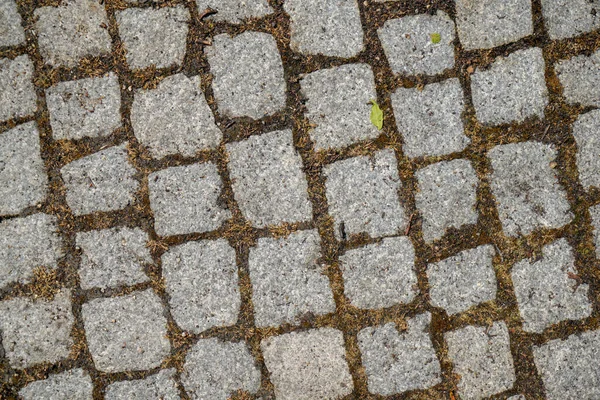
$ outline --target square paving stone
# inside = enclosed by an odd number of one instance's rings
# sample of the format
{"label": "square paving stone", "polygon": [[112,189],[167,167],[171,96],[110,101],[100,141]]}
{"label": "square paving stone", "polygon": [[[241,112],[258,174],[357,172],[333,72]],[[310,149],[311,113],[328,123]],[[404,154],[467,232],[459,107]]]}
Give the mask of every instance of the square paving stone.
{"label": "square paving stone", "polygon": [[40,300],[33,300],[21,297],[0,302],[0,330],[6,357],[13,368],[26,368],[41,363],[53,363],[68,357],[73,343],[70,335],[74,319],[71,309],[71,299],[69,290],[65,290],[57,294],[52,301]]}
{"label": "square paving stone", "polygon": [[421,91],[415,88],[400,88],[391,94],[392,105],[396,116],[396,123],[399,131],[403,138],[403,151],[408,157],[437,156],[462,151],[470,142],[469,138],[465,136],[462,115],[464,108],[463,90],[458,79],[454,78],[438,83],[427,84]]}
{"label": "square paving stone", "polygon": [[458,391],[462,399],[482,399],[512,388],[516,379],[513,364],[513,360],[510,350],[509,335],[508,330],[504,322],[496,322],[490,327],[470,326],[446,333],[444,337],[448,345],[448,353],[454,367],[454,373],[461,377],[458,386]]}
{"label": "square paving stone", "polygon": [[484,245],[476,248],[463,251],[456,255],[435,263],[427,264],[427,274],[429,282],[431,302],[433,306],[444,308],[448,314],[454,314],[465,311],[474,306],[486,301],[494,300],[497,292],[497,285],[492,260],[495,253],[492,245]]}
{"label": "square paving stone", "polygon": [[39,135],[36,122],[29,122],[0,134],[0,215],[18,214],[26,208],[34,205],[44,200],[47,192],[48,178],[46,174],[44,163],[41,157]]}
{"label": "square paving stone", "polygon": [[590,331],[572,335],[565,339],[558,339],[552,340],[540,346],[533,346],[533,352],[535,363],[544,384],[545,393],[548,400],[578,399],[593,399],[600,398],[600,370],[597,363],[600,358],[600,331]]}
{"label": "square paving stone", "polygon": [[131,112],[131,122],[135,135],[142,145],[146,146],[153,157],[160,158],[174,154],[181,154],[187,157],[191,157],[201,150],[215,148],[222,139],[222,133],[216,125],[213,115],[200,88],[200,76],[189,78],[182,74],[176,74],[161,81],[155,89],[143,90],[136,92]]}
{"label": "square paving stone", "polygon": [[462,45],[466,50],[481,49],[487,49],[510,43],[529,35],[533,34],[532,11],[531,0],[481,0],[477,1],[467,0],[456,0],[457,28]]}
{"label": "square paving stone", "polygon": [[57,7],[49,6],[39,8],[34,11],[35,21],[35,30],[38,35],[38,42],[41,54],[46,62],[55,66],[76,67],[81,58],[88,56],[104,56],[109,54],[111,50],[111,39],[107,29],[102,27],[108,24],[106,12],[103,4],[97,0],[64,0]]}
{"label": "square paving stone", "polygon": [[598,29],[600,26],[600,18],[597,14],[600,10],[600,3],[596,0],[541,0],[542,9],[545,26],[551,39],[562,39],[572,37]]}
{"label": "square paving stone", "polygon": [[237,321],[241,302],[238,284],[238,271],[235,252],[223,238],[215,241],[207,240],[196,242],[190,242],[172,248],[162,256],[163,275],[166,282],[166,288],[173,317],[181,329],[195,333],[199,333],[215,326],[227,326],[234,325]]}
{"label": "square paving stone", "polygon": [[0,58],[0,122],[11,119],[25,117],[33,114],[37,108],[37,99],[34,87],[32,82],[33,74],[33,65],[30,59],[27,55],[21,55],[12,60],[8,58]]}
{"label": "square paving stone", "polygon": [[476,210],[476,193],[478,178],[469,160],[460,159],[451,161],[436,163],[419,170],[415,174],[418,181],[418,191],[416,195],[416,206],[423,218],[422,228],[424,240],[428,242],[442,238],[449,227],[459,228],[468,224],[477,224],[478,214]]}
{"label": "square paving stone", "polygon": [[5,0],[0,3],[0,47],[11,46],[16,46],[25,42],[25,36],[22,24],[22,20],[20,15],[18,12],[16,2],[13,0]]}
{"label": "square paving stone", "polygon": [[370,157],[366,156],[356,157],[336,162],[323,168],[326,179],[326,190],[330,214],[335,220],[335,235],[340,240],[343,230],[349,235],[367,232],[372,238],[397,234],[405,228],[407,220],[404,210],[400,203],[398,193],[401,187],[401,183],[398,174],[396,159],[393,150],[382,150]]}
{"label": "square paving stone", "polygon": [[223,115],[230,117],[240,117],[245,116],[258,119],[281,110],[286,105],[286,85],[282,63],[275,39],[270,34],[258,32],[247,31],[232,38],[225,34],[217,35],[213,41],[213,45],[205,49],[213,78],[212,86],[219,112]]}
{"label": "square paving stone", "polygon": [[257,326],[275,326],[285,323],[296,323],[305,314],[309,313],[319,315],[335,312],[335,304],[328,279],[323,270],[323,266],[317,262],[321,255],[320,238],[316,230],[295,232],[285,238],[276,239],[272,238],[259,238],[256,248],[250,248],[249,263],[250,278],[252,285],[255,320]]}
{"label": "square paving stone", "polygon": [[488,156],[491,160],[493,172],[491,178],[491,187],[496,199],[499,216],[505,233],[510,236],[527,235],[539,228],[559,228],[570,222],[573,217],[564,189],[560,185],[556,176],[550,165],[556,157],[557,153],[553,146],[531,141],[497,146],[488,151]]}
{"label": "square paving stone", "polygon": [[426,313],[407,320],[408,327],[406,331],[399,332],[394,323],[389,323],[379,327],[368,327],[358,332],[358,344],[361,352],[362,360],[368,380],[368,386],[369,392],[380,395],[387,396],[411,390],[426,389],[437,384],[441,383],[441,368],[429,335],[429,328],[431,317],[430,313]]}
{"label": "square paving stone", "polygon": [[308,54],[318,54],[348,58],[354,56],[363,50],[363,32],[357,0],[342,0],[332,1],[310,0],[286,0],[284,4],[284,10],[289,14],[291,22],[291,41],[290,45],[293,51]]}
{"label": "square paving stone", "polygon": [[74,81],[61,82],[46,90],[46,99],[49,111],[53,139],[57,140],[64,139],[80,139],[84,137],[101,137],[110,135],[113,131],[121,126],[121,119],[120,110],[121,104],[119,83],[117,77],[113,72],[101,77],[87,78]]}
{"label": "square paving stone", "polygon": [[231,212],[223,207],[219,199],[222,191],[222,182],[215,165],[211,163],[204,163],[185,166],[173,167],[150,174],[148,179],[150,204],[155,220],[155,229],[158,235],[165,236],[198,232],[205,232],[217,229],[221,226],[223,222],[231,217]]}
{"label": "square paving stone", "polygon": [[308,185],[302,169],[302,161],[293,144],[292,132],[288,130],[282,130],[254,136],[240,142],[228,144],[226,147],[229,154],[229,165],[234,195],[244,216],[256,227],[263,228],[269,225],[277,225],[287,223],[312,220],[312,206],[308,199]]}
{"label": "square paving stone", "polygon": [[594,242],[596,250],[596,257],[600,260],[600,204],[590,208],[589,210],[592,220],[594,238]]}
{"label": "square paving stone", "polygon": [[526,119],[532,117],[544,118],[544,109],[548,103],[548,94],[545,79],[545,65],[541,48],[532,48],[524,50],[519,50],[506,57],[498,57],[491,66],[485,70],[478,69],[471,76],[471,83],[472,95],[477,117],[480,122],[493,125],[514,122],[522,122]]}
{"label": "square paving stone", "polygon": [[58,233],[56,217],[45,214],[35,214],[21,218],[7,219],[0,222],[0,289],[12,282],[28,283],[33,274],[34,269],[42,266],[48,269],[57,269],[57,261],[63,255],[61,238]]}
{"label": "square paving stone", "polygon": [[90,289],[96,287],[103,289],[146,282],[150,279],[144,272],[144,265],[153,263],[150,251],[146,246],[149,239],[147,234],[138,228],[114,228],[110,229],[76,233],[76,246],[81,249],[81,261],[78,271],[80,279],[80,284],[83,289]]}
{"label": "square paving stone", "polygon": [[[386,21],[382,28],[378,29],[378,35],[393,73],[405,75],[412,75],[423,74],[432,75],[439,74],[446,70],[454,67],[454,50],[455,28],[453,22],[446,13],[439,11],[434,15],[428,15],[424,14],[407,16]],[[437,43],[433,43],[431,34],[439,34],[441,40]]]}
{"label": "square paving stone", "polygon": [[570,276],[578,275],[574,265],[574,256],[572,248],[565,239],[560,239],[542,248],[543,258],[535,263],[527,260],[520,261],[513,266],[511,274],[520,312],[523,319],[523,330],[530,332],[542,333],[550,325],[566,320],[576,320],[588,317],[591,313],[592,307],[588,299],[589,286],[585,284],[580,284]]}
{"label": "square paving stone", "polygon": [[380,243],[370,244],[363,247],[350,250],[340,257],[340,268],[343,274],[345,294],[354,306],[365,309],[373,309],[389,307],[402,303],[408,303],[413,300],[417,293],[417,277],[414,268],[414,261],[415,253],[412,243],[408,237],[384,238]]}
{"label": "square paving stone", "polygon": [[156,8],[131,8],[116,12],[116,18],[119,28],[119,33],[125,49],[127,63],[131,69],[151,67],[164,68],[174,65],[181,65],[184,59],[188,32],[189,11],[182,5],[172,7]]}
{"label": "square paving stone", "polygon": [[576,56],[566,60],[558,61],[555,66],[556,73],[563,87],[563,95],[568,103],[575,104],[579,104],[583,106],[593,106],[600,107],[600,91],[595,89],[600,86],[600,51],[596,51],[589,56],[583,55]]}
{"label": "square paving stone", "polygon": [[174,379],[175,369],[159,370],[159,372],[144,379],[140,379],[116,382],[107,386],[105,396],[105,400],[179,400],[180,396]]}
{"label": "square paving stone", "polygon": [[181,376],[181,380],[186,391],[192,399],[228,400],[236,390],[242,390],[253,394],[257,392],[260,386],[261,376],[254,360],[248,349],[247,345],[243,342],[234,343],[221,341],[215,338],[201,339],[191,348],[187,354]]}
{"label": "square paving stone", "polygon": [[159,366],[164,358],[170,354],[170,343],[166,336],[167,332],[167,324],[161,300],[151,289],[118,297],[94,299],[82,305],[82,315],[89,349],[96,368],[101,371],[110,373],[133,370],[145,370],[154,368]]}
{"label": "square paving stone", "polygon": [[236,0],[198,0],[197,2],[199,14],[209,8],[217,11],[217,13],[208,17],[206,17],[218,21],[226,21],[234,23],[239,23],[248,18],[259,18],[273,12],[273,10],[270,6],[268,0],[246,0],[242,1]]}
{"label": "square paving stone", "polygon": [[369,102],[377,98],[373,74],[370,67],[366,64],[350,64],[314,72],[308,75],[300,81],[303,94],[307,97],[306,106],[307,110],[306,117],[315,127],[309,131],[311,137],[317,150],[323,149],[345,147],[363,140],[378,138],[379,134],[378,130],[370,121],[371,106]]}
{"label": "square paving stone", "polygon": [[66,200],[74,215],[82,215],[102,211],[111,211],[125,208],[134,201],[134,194],[140,184],[134,177],[136,171],[129,161],[125,143],[118,146],[114,146],[85,157],[81,158],[66,165],[60,171],[67,190]]}
{"label": "square paving stone", "polygon": [[88,373],[81,368],[77,368],[60,373],[51,375],[46,379],[33,382],[27,385],[19,391],[19,395],[22,400],[50,400],[54,399],[69,400],[92,400],[93,387],[93,383]]}
{"label": "square paving stone", "polygon": [[262,340],[261,345],[266,366],[275,389],[275,394],[278,400],[290,400],[337,399],[350,394],[353,390],[353,381],[346,361],[343,335],[341,331],[330,328],[321,328],[303,332],[294,332]]}
{"label": "square paving stone", "polygon": [[580,115],[573,125],[573,133],[577,146],[577,165],[579,172],[579,179],[584,188],[589,190],[591,186],[600,187],[600,137],[598,134],[600,131],[600,110],[593,110],[585,114]]}

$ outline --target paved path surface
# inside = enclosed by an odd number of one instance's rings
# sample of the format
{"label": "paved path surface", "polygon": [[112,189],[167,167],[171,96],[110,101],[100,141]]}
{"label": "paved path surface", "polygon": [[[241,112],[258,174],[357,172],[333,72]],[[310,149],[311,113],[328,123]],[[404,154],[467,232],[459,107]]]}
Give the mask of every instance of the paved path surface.
{"label": "paved path surface", "polygon": [[[326,0],[62,0],[0,0],[0,399],[8,399],[462,399],[600,399],[600,389],[600,81],[600,2],[596,0]],[[384,114],[382,130],[371,123],[372,99]]]}

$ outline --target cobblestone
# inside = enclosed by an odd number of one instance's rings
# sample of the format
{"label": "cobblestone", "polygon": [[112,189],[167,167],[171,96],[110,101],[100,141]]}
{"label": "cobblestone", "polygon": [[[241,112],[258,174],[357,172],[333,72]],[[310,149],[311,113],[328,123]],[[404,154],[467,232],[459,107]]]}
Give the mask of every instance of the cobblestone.
{"label": "cobblestone", "polygon": [[51,375],[46,379],[39,381],[32,382],[19,391],[19,394],[23,400],[58,399],[71,400],[92,400],[93,384],[89,374],[81,368],[77,368],[60,373]]}
{"label": "cobblestone", "polygon": [[32,82],[33,74],[33,64],[28,56],[22,55],[13,59],[5,58],[0,58],[0,122],[14,118],[25,117],[34,113],[37,107],[36,102],[36,93]]}
{"label": "cobblestone", "polygon": [[588,190],[593,186],[600,187],[600,139],[596,136],[600,129],[600,111],[594,110],[588,113],[581,115],[573,125],[573,134],[578,148],[577,157],[577,165],[579,172],[579,179],[584,188]]}
{"label": "cobblestone", "polygon": [[595,207],[590,207],[589,211],[592,219],[594,242],[596,250],[596,257],[600,260],[600,205],[593,206]]}
{"label": "cobblestone", "polygon": [[543,14],[545,19],[545,26],[551,39],[561,39],[573,37],[596,29],[600,27],[600,20],[596,13],[600,10],[600,4],[595,0],[541,0]]}
{"label": "cobblestone", "polygon": [[218,12],[209,18],[219,21],[228,21],[234,23],[239,23],[248,18],[258,18],[274,12],[270,6],[268,0],[247,0],[243,1],[235,0],[198,0],[196,2],[198,6],[198,11],[201,13],[208,9],[212,9]]}
{"label": "cobblestone", "polygon": [[117,382],[109,385],[106,389],[105,400],[146,400],[150,399],[171,400],[176,400],[180,399],[179,392],[174,381],[175,369],[160,370],[158,373],[150,376],[148,378]]}
{"label": "cobblestone", "polygon": [[22,20],[20,15],[18,12],[16,2],[13,0],[5,0],[0,5],[0,47],[11,46],[16,46],[25,42],[25,35],[22,26]]}
{"label": "cobblestone", "polygon": [[575,104],[579,104],[583,106],[591,106],[600,107],[600,94],[593,88],[600,84],[600,51],[596,51],[589,56],[585,55],[581,55],[557,62],[555,68],[556,73],[563,87],[563,95],[568,103]]}

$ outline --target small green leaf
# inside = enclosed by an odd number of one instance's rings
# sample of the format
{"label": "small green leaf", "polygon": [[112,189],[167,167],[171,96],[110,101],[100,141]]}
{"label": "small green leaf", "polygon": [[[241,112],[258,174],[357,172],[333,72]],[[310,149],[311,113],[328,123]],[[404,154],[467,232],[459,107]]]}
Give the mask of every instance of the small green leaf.
{"label": "small green leaf", "polygon": [[435,44],[440,43],[441,39],[441,35],[438,33],[431,33],[430,35],[432,43]]}
{"label": "small green leaf", "polygon": [[370,117],[371,123],[379,129],[377,130],[381,130],[383,126],[383,112],[375,100],[371,100],[370,102],[372,105]]}

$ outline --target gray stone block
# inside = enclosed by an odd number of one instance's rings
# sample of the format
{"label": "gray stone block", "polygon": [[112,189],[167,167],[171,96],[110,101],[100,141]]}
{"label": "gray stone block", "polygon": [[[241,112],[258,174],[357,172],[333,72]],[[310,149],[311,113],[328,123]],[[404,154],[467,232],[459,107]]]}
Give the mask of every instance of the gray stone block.
{"label": "gray stone block", "polygon": [[200,88],[200,79],[198,75],[190,78],[181,73],[166,78],[154,89],[136,91],[131,113],[131,122],[135,135],[142,145],[146,146],[153,157],[160,158],[168,155],[179,154],[190,158],[202,150],[215,148],[222,139],[222,133],[216,125],[213,115]]}
{"label": "gray stone block", "polygon": [[41,363],[54,363],[69,356],[73,342],[70,335],[74,319],[71,309],[70,291],[65,290],[57,294],[52,301],[41,300],[32,300],[28,298],[20,297],[0,302],[0,330],[2,334],[2,344],[11,367],[22,369]]}
{"label": "gray stone block", "polygon": [[162,258],[163,274],[173,317],[180,328],[195,333],[199,333],[216,326],[227,326],[234,325],[237,321],[241,301],[238,285],[238,271],[235,252],[223,238],[215,241],[207,240],[196,242],[191,242],[171,248]]}
{"label": "gray stone block", "polygon": [[256,247],[250,250],[249,260],[250,278],[252,283],[255,320],[256,326],[276,326],[285,323],[298,323],[301,316],[308,313],[319,315],[335,312],[335,304],[328,279],[323,270],[323,266],[317,262],[321,255],[321,247],[320,238],[316,230],[295,232],[285,238],[276,239],[272,238],[260,238]]}
{"label": "gray stone block", "polygon": [[121,104],[119,83],[117,77],[113,72],[101,77],[87,78],[74,81],[61,82],[46,90],[46,99],[50,115],[50,121],[52,129],[53,140],[70,139],[80,139],[84,137],[100,137],[110,135],[113,131],[121,126],[121,119],[120,110]]}
{"label": "gray stone block", "polygon": [[211,163],[204,163],[185,166],[173,167],[150,174],[148,179],[149,187],[150,206],[153,211],[155,220],[155,229],[158,235],[165,236],[198,232],[206,232],[219,228],[225,220],[231,217],[231,212],[223,207],[219,200],[222,190],[222,182],[215,165]]}
{"label": "gray stone block", "polygon": [[92,300],[82,305],[82,315],[89,349],[95,366],[98,370],[109,373],[133,370],[142,370],[151,369],[159,366],[164,358],[170,354],[170,343],[166,336],[167,332],[167,323],[161,301],[151,289],[147,290],[113,298],[100,298]]}
{"label": "gray stone block", "polygon": [[293,51],[309,54],[320,54],[348,58],[354,56],[363,50],[363,32],[357,0],[340,0],[333,2],[326,2],[318,0],[287,0],[284,4],[284,10],[289,14],[291,22],[291,40],[290,45]]}
{"label": "gray stone block", "polygon": [[496,296],[497,286],[492,260],[495,252],[492,245],[484,245],[476,248],[463,251],[454,256],[445,259],[436,263],[430,263],[427,267],[427,275],[429,280],[431,301],[432,305],[445,309],[448,314],[454,314],[465,311],[474,306],[486,301],[494,300]]}
{"label": "gray stone block", "polygon": [[497,146],[488,151],[488,156],[491,160],[493,171],[491,178],[491,187],[496,199],[499,216],[505,233],[510,236],[527,235],[539,228],[559,228],[570,222],[573,217],[566,195],[550,165],[556,157],[556,151],[553,146],[531,141]]}
{"label": "gray stone block", "polygon": [[[386,21],[382,28],[378,29],[378,34],[392,71],[397,74],[406,75],[414,75],[423,74],[432,75],[439,74],[454,67],[454,50],[455,28],[452,20],[445,12],[439,11],[434,15],[423,14],[406,16]],[[431,34],[439,34],[440,38],[439,43],[433,43]]]}
{"label": "gray stone block", "polygon": [[8,58],[0,58],[0,122],[8,119],[25,117],[33,114],[37,108],[37,99],[34,87],[32,82],[33,76],[33,64],[27,55],[21,55],[12,60]]}
{"label": "gray stone block", "polygon": [[226,145],[229,156],[229,167],[235,199],[245,217],[254,225],[261,228],[271,225],[277,225],[288,222],[306,221],[312,219],[312,206],[308,199],[308,187],[305,175],[302,170],[302,161],[293,144],[292,132],[288,130],[282,130],[251,137],[243,141]]}
{"label": "gray stone block", "polygon": [[89,374],[81,368],[77,368],[60,373],[51,375],[46,379],[29,383],[19,391],[19,396],[24,400],[51,400],[55,399],[68,400],[92,400],[93,384]]}
{"label": "gray stone block", "polygon": [[600,110],[593,110],[585,114],[580,115],[573,125],[572,130],[577,146],[577,165],[579,172],[579,180],[586,190],[593,186],[600,187],[600,138],[597,133],[600,132]]}
{"label": "gray stone block", "polygon": [[105,400],[179,400],[180,396],[174,380],[175,369],[169,369],[165,370],[161,370],[156,374],[150,376],[144,379],[140,379],[116,382],[107,386],[105,396]]}
{"label": "gray stone block", "polygon": [[236,0],[199,0],[196,2],[200,13],[209,8],[218,12],[208,18],[218,21],[226,21],[234,23],[239,23],[248,18],[259,18],[273,12],[273,10],[270,6],[268,0],[246,0],[242,1]]}
{"label": "gray stone block", "polygon": [[0,215],[18,214],[26,208],[34,205],[44,200],[47,192],[48,178],[46,174],[44,163],[41,157],[39,137],[39,133],[35,122],[29,122],[0,134]]}
{"label": "gray stone block", "polygon": [[417,278],[414,266],[415,251],[409,237],[393,237],[383,239],[380,243],[370,244],[360,248],[349,250],[340,257],[340,268],[343,274],[345,294],[354,306],[365,309],[373,309],[390,307],[397,304],[411,302],[417,294]]}
{"label": "gray stone block", "polygon": [[307,97],[306,105],[307,111],[305,115],[314,126],[309,132],[317,150],[324,149],[345,147],[363,140],[372,139],[379,137],[379,131],[370,121],[371,106],[369,102],[377,98],[373,74],[370,67],[366,64],[350,64],[314,72],[308,75],[300,81],[302,93]]}
{"label": "gray stone block", "polygon": [[480,122],[493,125],[514,122],[523,122],[526,118],[536,117],[543,118],[548,99],[548,93],[545,80],[545,63],[540,48],[535,47],[515,52],[506,57],[498,57],[487,70],[477,69],[471,76],[471,83],[472,95],[477,117]]}
{"label": "gray stone block", "polygon": [[555,66],[556,73],[563,87],[563,95],[568,103],[575,104],[579,104],[583,106],[593,106],[600,107],[600,92],[594,89],[600,86],[600,51],[596,51],[589,56],[583,55],[576,56],[566,60],[558,61]]}
{"label": "gray stone block", "polygon": [[371,157],[364,156],[338,161],[325,167],[324,172],[326,179],[326,193],[329,205],[329,214],[334,218],[336,238],[340,239],[342,235],[342,227],[348,235],[365,232],[372,237],[378,237],[397,234],[406,227],[407,219],[403,208],[400,203],[398,195],[401,185],[398,173],[396,159],[393,150],[383,150],[376,153]]}
{"label": "gray stone block", "polygon": [[118,146],[114,146],[85,157],[81,158],[66,165],[60,171],[66,187],[66,200],[74,215],[81,215],[101,211],[112,211],[124,208],[133,202],[135,192],[139,186],[139,182],[133,177],[137,170],[129,163],[126,143]]}
{"label": "gray stone block", "polygon": [[377,327],[367,327],[359,332],[358,339],[362,360],[368,380],[368,386],[369,392],[380,395],[387,396],[411,390],[426,389],[437,384],[441,383],[441,368],[429,335],[429,328],[431,317],[428,312],[407,320],[408,328],[400,333],[393,322]]}
{"label": "gray stone block", "polygon": [[213,77],[212,85],[219,112],[223,115],[230,117],[240,117],[245,116],[258,119],[281,110],[286,105],[286,87],[282,62],[275,39],[270,35],[266,33],[248,31],[232,38],[225,34],[217,35],[213,41],[213,45],[205,50]]}
{"label": "gray stone block", "polygon": [[25,36],[22,24],[22,20],[20,15],[18,12],[16,2],[13,0],[4,0],[0,5],[0,47],[9,46],[16,46],[25,42]]}
{"label": "gray stone block", "polygon": [[577,36],[600,28],[600,20],[597,14],[600,10],[600,3],[596,0],[541,0],[542,9],[545,26],[551,39],[562,39]]}
{"label": "gray stone block", "polygon": [[392,104],[395,114],[397,127],[403,138],[403,151],[408,157],[437,156],[462,151],[470,142],[469,138],[465,136],[462,115],[464,108],[463,92],[458,79],[453,78],[442,82],[429,84],[421,90],[414,88],[398,88],[391,96]]}
{"label": "gray stone block", "polygon": [[589,210],[592,220],[594,238],[594,242],[596,250],[596,257],[600,260],[600,205],[595,205],[597,206],[590,207]]}
{"label": "gray stone block", "polygon": [[330,328],[322,328],[301,332],[294,332],[262,340],[261,345],[265,362],[275,389],[275,394],[278,400],[337,399],[350,394],[353,390],[353,381],[346,361],[343,335],[341,331]]}

